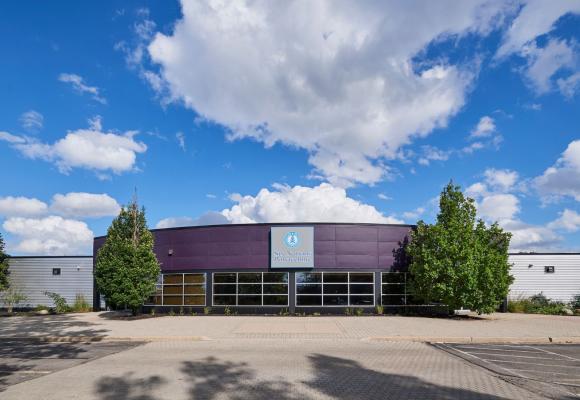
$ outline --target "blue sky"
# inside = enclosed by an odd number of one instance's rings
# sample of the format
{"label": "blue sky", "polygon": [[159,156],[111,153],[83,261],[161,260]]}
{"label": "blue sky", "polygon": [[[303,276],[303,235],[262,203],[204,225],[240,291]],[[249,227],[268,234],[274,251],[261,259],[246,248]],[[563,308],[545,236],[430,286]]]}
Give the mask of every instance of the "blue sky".
{"label": "blue sky", "polygon": [[46,2],[20,1],[0,4],[0,108],[0,161],[3,172],[0,193],[0,229],[12,254],[89,254],[92,236],[103,235],[119,206],[129,201],[135,189],[153,227],[216,223],[307,221],[414,223],[419,219],[432,221],[437,210],[436,196],[451,178],[477,201],[480,217],[513,232],[512,250],[580,251],[580,1],[545,2],[393,3],[369,2],[197,2]]}

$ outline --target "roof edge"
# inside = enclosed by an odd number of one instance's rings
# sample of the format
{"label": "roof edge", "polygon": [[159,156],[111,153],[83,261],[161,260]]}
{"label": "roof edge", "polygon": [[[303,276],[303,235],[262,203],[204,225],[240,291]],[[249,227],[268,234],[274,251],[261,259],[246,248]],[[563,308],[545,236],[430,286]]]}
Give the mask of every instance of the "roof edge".
{"label": "roof edge", "polygon": [[44,258],[48,259],[53,258],[93,258],[93,256],[92,255],[88,255],[72,256],[71,255],[63,256],[43,255],[33,256],[27,255],[29,256],[8,256],[9,259],[16,259],[37,258]]}
{"label": "roof edge", "polygon": [[507,254],[509,255],[520,256],[525,256],[544,255],[580,255],[580,252],[521,252],[513,253],[511,252]]}
{"label": "roof edge", "polygon": [[[255,226],[299,226],[303,225],[307,226],[312,225],[341,225],[364,226],[382,226],[405,227],[414,228],[417,224],[396,224],[374,223],[339,222],[290,222],[286,223],[282,222],[278,222],[274,223],[257,223],[235,224],[226,224],[204,225],[185,226],[165,228],[158,228],[150,229],[151,232],[156,232],[176,230],[180,230],[202,228],[225,227]],[[94,237],[94,240],[104,238],[106,238],[106,235],[102,235]]]}

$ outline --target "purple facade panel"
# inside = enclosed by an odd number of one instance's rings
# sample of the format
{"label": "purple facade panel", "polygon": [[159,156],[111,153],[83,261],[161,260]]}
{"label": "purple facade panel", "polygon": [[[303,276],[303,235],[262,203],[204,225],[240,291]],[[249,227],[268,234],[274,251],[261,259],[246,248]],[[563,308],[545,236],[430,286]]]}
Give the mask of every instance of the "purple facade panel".
{"label": "purple facade panel", "polygon": [[356,241],[377,242],[378,238],[378,226],[366,226],[349,225],[345,226],[336,226],[336,241]]}
{"label": "purple facade panel", "polygon": [[316,228],[314,232],[314,238],[315,242],[328,241],[334,241],[336,240],[335,231],[335,227],[333,226],[316,226]]}
{"label": "purple facade panel", "polygon": [[[369,224],[356,224],[294,223],[292,224],[257,224],[208,226],[153,230],[155,241],[155,251],[164,271],[225,270],[252,269],[263,270],[269,268],[270,248],[269,238],[271,226],[314,226],[314,257],[315,269],[366,269],[370,270],[389,269],[393,263],[393,251],[411,230],[413,226]],[[94,240],[94,255],[104,242],[104,237],[99,237]]]}
{"label": "purple facade panel", "polygon": [[350,255],[373,256],[378,256],[378,244],[376,240],[371,242],[363,241],[336,241],[336,255]]}

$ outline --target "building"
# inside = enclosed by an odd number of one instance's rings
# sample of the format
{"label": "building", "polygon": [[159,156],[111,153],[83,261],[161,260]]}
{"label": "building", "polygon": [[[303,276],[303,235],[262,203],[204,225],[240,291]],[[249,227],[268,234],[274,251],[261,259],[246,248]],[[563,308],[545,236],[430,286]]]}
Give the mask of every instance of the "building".
{"label": "building", "polygon": [[[377,305],[399,307],[407,302],[405,282],[406,274],[397,270],[395,252],[411,231],[413,225],[356,224],[336,223],[292,223],[288,224],[257,224],[202,226],[151,230],[155,238],[155,251],[162,270],[156,294],[146,306],[175,309],[212,307],[218,311],[227,307],[235,308],[239,312],[278,312],[285,309],[291,312],[342,311],[347,307],[371,310]],[[94,242],[95,256],[106,237],[97,237]],[[95,306],[100,301],[95,295]]]}
{"label": "building", "polygon": [[514,277],[514,281],[510,288],[509,299],[527,298],[540,293],[552,300],[567,303],[571,301],[573,297],[580,294],[580,253],[518,253],[509,255],[509,259],[512,266],[511,273]]}
{"label": "building", "polygon": [[[306,223],[201,226],[152,230],[155,238],[155,251],[162,270],[156,293],[145,306],[178,312],[180,308],[202,311],[203,307],[212,307],[218,312],[231,308],[241,313],[314,312],[344,312],[345,308],[359,308],[368,311],[381,304],[386,312],[397,311],[411,303],[404,263],[397,259],[397,251],[413,229],[413,225]],[[80,257],[12,257],[9,262],[13,285],[25,293],[28,299],[21,307],[52,306],[51,300],[44,295],[45,291],[58,292],[72,305],[77,294],[82,294],[88,301],[92,298],[94,309],[100,309],[103,303],[94,288],[93,256]],[[580,292],[580,254],[546,253],[510,254],[511,272],[515,279],[510,289],[509,299],[528,297],[540,293],[553,300],[567,302]],[[94,239],[94,256],[105,241],[105,236]]]}
{"label": "building", "polygon": [[[93,258],[89,256],[66,256],[62,257],[40,256],[33,256],[29,257],[9,257],[9,268],[11,285],[23,293],[28,299],[22,303],[17,308],[33,308],[40,305],[50,307],[54,306],[51,300],[46,296],[44,292],[55,292],[64,297],[69,305],[73,304],[77,295],[81,295],[90,303],[93,298]],[[4,306],[0,298],[0,307]]]}

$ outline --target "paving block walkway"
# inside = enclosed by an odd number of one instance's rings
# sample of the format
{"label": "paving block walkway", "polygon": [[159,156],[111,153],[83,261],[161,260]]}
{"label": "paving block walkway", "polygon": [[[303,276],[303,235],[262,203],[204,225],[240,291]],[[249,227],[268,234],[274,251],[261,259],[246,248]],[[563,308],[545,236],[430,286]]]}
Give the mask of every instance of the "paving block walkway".
{"label": "paving block walkway", "polygon": [[298,338],[303,339],[353,339],[376,340],[470,342],[550,342],[580,342],[580,317],[513,314],[494,314],[479,318],[457,319],[392,316],[367,316],[359,317],[331,316],[309,317],[247,316],[167,316],[134,320],[110,319],[110,313],[73,314],[50,316],[18,317],[0,318],[0,337],[89,338],[152,340],[258,339]]}

